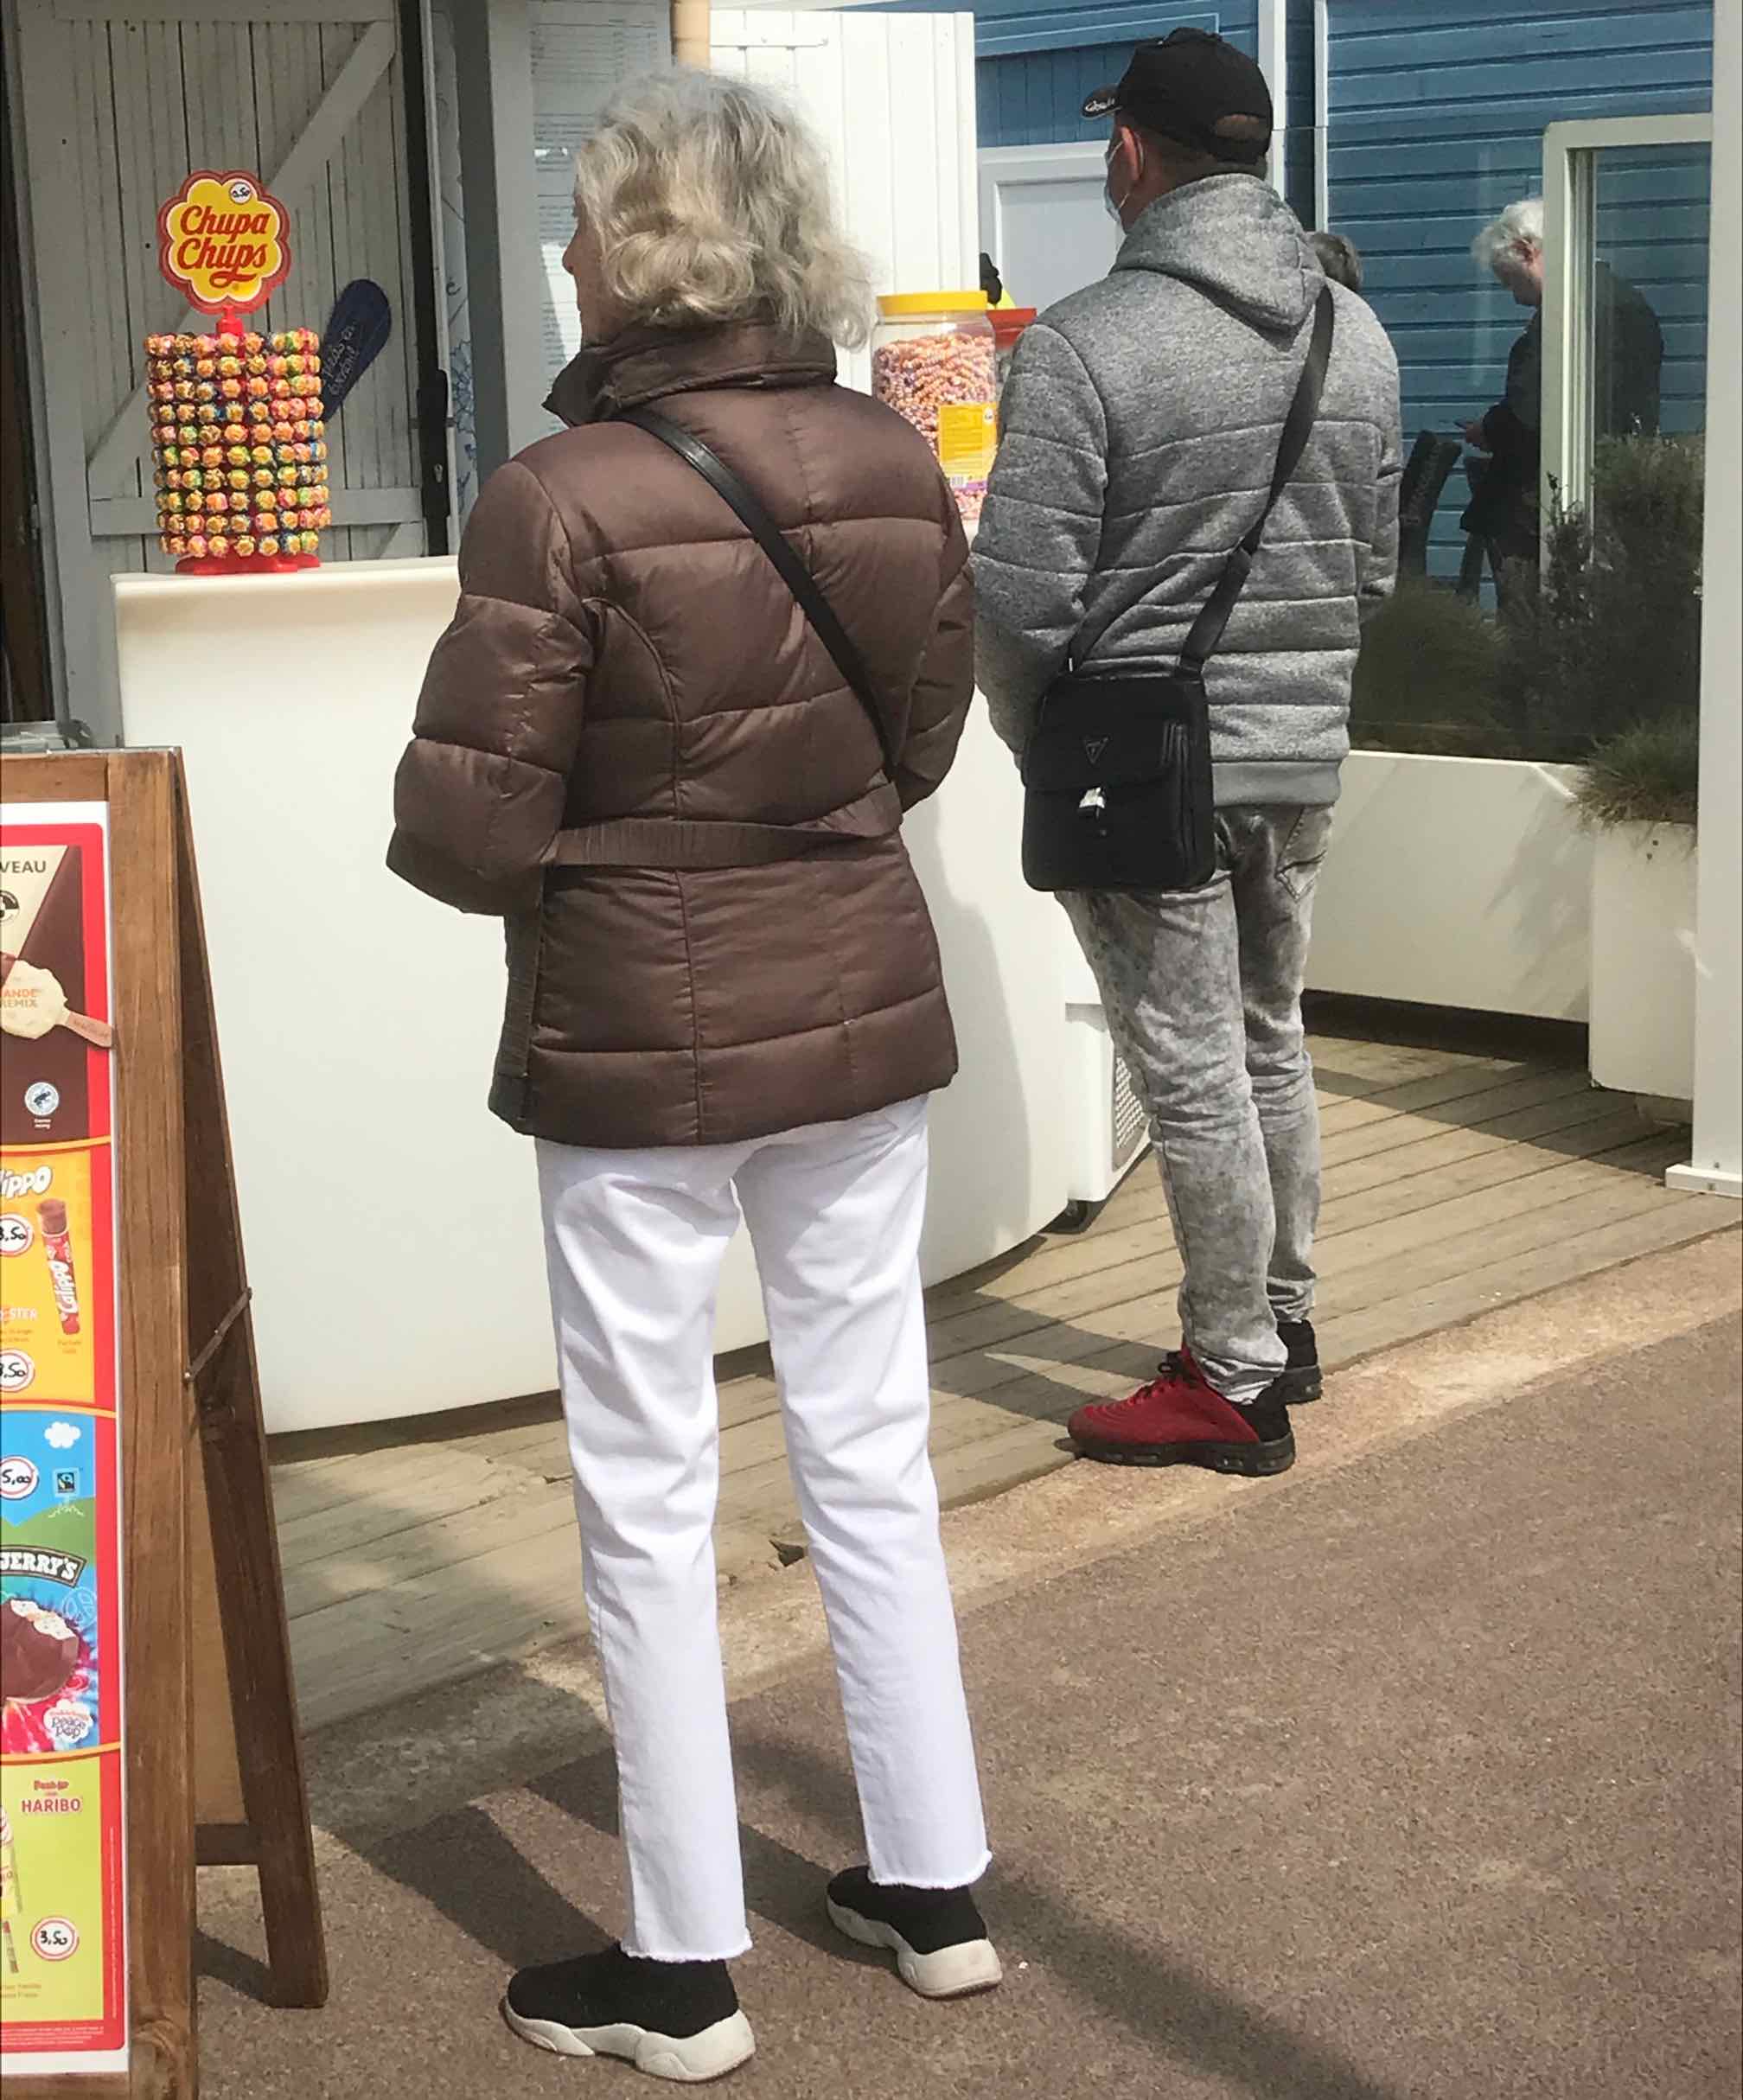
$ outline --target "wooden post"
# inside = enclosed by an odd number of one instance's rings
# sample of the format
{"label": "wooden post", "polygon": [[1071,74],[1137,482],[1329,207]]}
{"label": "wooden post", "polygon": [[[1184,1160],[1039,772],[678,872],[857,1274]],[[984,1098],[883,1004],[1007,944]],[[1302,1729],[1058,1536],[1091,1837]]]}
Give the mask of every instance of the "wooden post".
{"label": "wooden post", "polygon": [[208,1523],[217,1593],[201,1593],[221,1632],[236,1770],[241,1781],[243,1814],[239,1829],[213,1813],[209,1796],[199,1800],[201,1865],[254,1864],[259,1870],[270,1965],[281,2003],[319,2007],[329,1990],[300,1736],[295,1723],[295,1699],[256,1354],[193,840],[185,793],[179,797],[180,934],[182,953],[198,965],[184,971],[181,988],[186,1119],[185,1243],[200,1251],[188,1273],[189,1372],[203,1459],[201,1478]]}
{"label": "wooden post", "polygon": [[673,54],[676,63],[707,69],[712,63],[711,0],[671,0]]}

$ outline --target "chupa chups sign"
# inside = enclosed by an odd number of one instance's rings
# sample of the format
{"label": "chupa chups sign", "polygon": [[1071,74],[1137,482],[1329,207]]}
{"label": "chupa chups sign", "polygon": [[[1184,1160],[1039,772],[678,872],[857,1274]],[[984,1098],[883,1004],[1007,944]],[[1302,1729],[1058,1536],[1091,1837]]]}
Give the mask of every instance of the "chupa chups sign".
{"label": "chupa chups sign", "polygon": [[185,291],[192,306],[208,313],[245,312],[263,304],[288,276],[290,265],[287,212],[251,174],[201,171],[190,175],[180,191],[163,204],[158,218],[160,267],[165,278]]}

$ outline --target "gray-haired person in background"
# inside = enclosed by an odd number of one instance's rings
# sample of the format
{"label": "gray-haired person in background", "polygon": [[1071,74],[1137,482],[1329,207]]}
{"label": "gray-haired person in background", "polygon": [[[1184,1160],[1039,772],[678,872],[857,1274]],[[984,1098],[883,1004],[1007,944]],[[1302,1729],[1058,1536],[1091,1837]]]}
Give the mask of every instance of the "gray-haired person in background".
{"label": "gray-haired person in background", "polygon": [[1363,290],[1364,273],[1361,254],[1345,236],[1326,231],[1316,231],[1308,235],[1308,242],[1327,279],[1360,296]]}
{"label": "gray-haired person in background", "polygon": [[[1097,979],[1110,1028],[1145,1099],[1184,1266],[1182,1348],[1128,1401],[1080,1409],[1069,1426],[1080,1452],[1095,1459],[1274,1474],[1293,1462],[1289,1405],[1318,1395],[1312,1245],[1319,1201],[1319,1127],[1300,1010],[1312,898],[1337,797],[1361,622],[1393,588],[1401,459],[1397,364],[1381,324],[1360,298],[1333,286],[1334,334],[1320,408],[1299,469],[1281,493],[1218,653],[1207,667],[1219,856],[1210,884],[1184,893],[1077,890],[1062,897]],[[1047,688],[1069,667],[1087,675],[1173,666],[1207,596],[1264,504],[1326,278],[1296,219],[1262,177],[1274,125],[1270,94],[1258,66],[1224,40],[1187,29],[1139,48],[1122,82],[1085,105],[1085,116],[1113,116],[1108,198],[1126,236],[1111,276],[1054,307],[1023,335],[1002,399],[1004,434],[976,546],[977,668],[995,728],[1015,750],[1028,744]]]}
{"label": "gray-haired person in background", "polygon": [[[1539,557],[1542,442],[1542,303],[1544,294],[1544,206],[1539,196],[1511,203],[1473,239],[1471,252],[1530,317],[1509,353],[1503,397],[1464,426],[1464,438],[1482,458],[1482,469],[1472,476],[1473,500],[1460,520],[1461,528],[1484,546],[1502,603],[1535,591]],[[1594,438],[1656,436],[1660,427],[1663,335],[1657,315],[1639,290],[1601,259],[1594,263],[1591,289],[1591,405]]]}

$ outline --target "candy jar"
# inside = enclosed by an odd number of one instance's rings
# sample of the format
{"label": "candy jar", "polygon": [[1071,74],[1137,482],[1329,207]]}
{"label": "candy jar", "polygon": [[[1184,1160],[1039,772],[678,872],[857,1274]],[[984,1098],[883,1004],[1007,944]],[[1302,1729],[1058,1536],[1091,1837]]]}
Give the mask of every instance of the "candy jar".
{"label": "candy jar", "polygon": [[891,295],[879,299],[880,317],[872,342],[873,394],[908,419],[931,444],[967,524],[978,521],[996,446],[997,369],[995,340],[984,290]]}

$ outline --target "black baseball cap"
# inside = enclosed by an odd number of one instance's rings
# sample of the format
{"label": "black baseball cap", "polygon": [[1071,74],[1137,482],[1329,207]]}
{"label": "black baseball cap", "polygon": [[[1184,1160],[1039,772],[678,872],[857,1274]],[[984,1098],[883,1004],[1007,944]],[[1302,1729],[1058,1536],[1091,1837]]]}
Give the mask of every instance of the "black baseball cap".
{"label": "black baseball cap", "polygon": [[[1147,130],[1228,162],[1255,165],[1266,158],[1274,119],[1269,88],[1259,65],[1225,38],[1200,29],[1182,26],[1165,39],[1140,43],[1120,82],[1092,93],[1082,107],[1085,118],[1101,118],[1118,112]],[[1232,137],[1216,128],[1229,118],[1258,118],[1264,125],[1263,137]]]}

